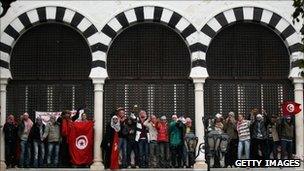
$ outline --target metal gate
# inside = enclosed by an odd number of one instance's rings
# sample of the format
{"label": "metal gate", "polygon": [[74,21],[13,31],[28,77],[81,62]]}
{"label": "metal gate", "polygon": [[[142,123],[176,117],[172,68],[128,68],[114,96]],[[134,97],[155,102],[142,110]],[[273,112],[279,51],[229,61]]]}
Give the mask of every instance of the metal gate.
{"label": "metal gate", "polygon": [[[46,82],[36,81],[13,81],[8,84],[7,91],[8,91],[7,98],[7,113],[12,114],[19,115],[27,111],[33,119],[34,117],[35,111],[49,111],[49,112],[75,109],[83,107],[87,107],[85,111],[89,114],[93,114],[94,107],[93,106],[94,102],[93,95],[93,87],[91,81],[50,81]],[[89,115],[90,118],[93,115]]]}
{"label": "metal gate", "polygon": [[282,113],[280,104],[285,100],[294,100],[293,86],[290,80],[288,80],[289,68],[289,55],[288,50],[280,37],[267,26],[260,23],[248,22],[235,23],[223,28],[213,39],[209,46],[206,58],[208,72],[210,77],[206,80],[205,87],[205,114],[221,113],[225,115],[230,111],[247,114],[254,108],[263,109],[270,114],[277,115]]}
{"label": "metal gate", "polygon": [[237,113],[249,114],[252,109],[256,108],[260,110],[263,109],[269,114],[274,115],[282,114],[281,103],[286,100],[294,100],[293,86],[289,80],[249,80],[251,81],[245,80],[207,80],[205,84],[205,113],[208,114],[213,115],[216,113],[228,114],[228,112],[233,111]]}
{"label": "metal gate", "polygon": [[93,86],[89,76],[91,65],[91,54],[89,46],[81,34],[72,28],[62,23],[55,23],[51,22],[33,26],[20,37],[14,46],[11,56],[11,63],[10,68],[12,72],[13,80],[10,81],[7,87],[7,113],[12,114],[19,115],[27,111],[33,120],[35,111],[58,111],[76,109],[80,107],[86,106],[86,112],[93,115]]}
{"label": "metal gate", "polygon": [[144,22],[130,26],[127,28],[116,37],[108,52],[107,61],[107,67],[109,78],[105,83],[104,92],[104,125],[108,124],[114,111],[117,107],[124,107],[129,115],[130,111],[136,103],[140,108],[146,110],[148,114],[154,114],[158,117],[166,115],[169,121],[172,114],[183,115],[188,116],[194,119],[194,95],[193,84],[188,78],[191,67],[191,60],[189,50],[182,37],[171,28],[159,23]]}
{"label": "metal gate", "polygon": [[130,114],[132,108],[136,103],[142,109],[146,110],[148,114],[154,114],[158,117],[164,115],[170,120],[172,114],[183,115],[192,119],[194,119],[194,88],[191,80],[186,80],[121,80],[122,81],[114,80],[107,80],[104,88],[105,92],[104,99],[105,97],[104,112],[105,115],[104,120],[104,125],[110,122],[110,119],[116,107],[123,107],[126,109],[126,113]]}

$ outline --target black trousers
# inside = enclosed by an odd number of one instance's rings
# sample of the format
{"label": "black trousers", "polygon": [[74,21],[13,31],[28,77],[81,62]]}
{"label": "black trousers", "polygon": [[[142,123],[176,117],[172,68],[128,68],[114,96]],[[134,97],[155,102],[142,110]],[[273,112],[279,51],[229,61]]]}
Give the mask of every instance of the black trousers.
{"label": "black trousers", "polygon": [[231,139],[229,143],[229,144],[226,155],[225,156],[225,162],[226,164],[224,165],[229,166],[234,166],[236,159],[237,161],[238,145],[238,139]]}
{"label": "black trousers", "polygon": [[[252,145],[253,159],[259,160],[260,159],[265,160],[266,158],[266,150],[267,140],[263,139],[252,139]],[[261,157],[259,154],[259,150],[261,151],[262,155]]]}
{"label": "black trousers", "polygon": [[16,142],[14,141],[7,141],[9,142],[5,142],[5,157],[6,165],[9,167],[15,167],[13,166],[17,165],[16,154]]}
{"label": "black trousers", "polygon": [[170,145],[171,157],[171,161],[172,167],[177,168],[181,168],[183,165],[183,145],[179,145],[175,146]]}

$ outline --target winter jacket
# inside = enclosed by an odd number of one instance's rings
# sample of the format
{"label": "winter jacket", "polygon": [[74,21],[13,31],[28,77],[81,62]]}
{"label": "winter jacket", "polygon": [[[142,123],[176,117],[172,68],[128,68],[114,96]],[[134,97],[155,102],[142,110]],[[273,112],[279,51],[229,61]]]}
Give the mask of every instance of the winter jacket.
{"label": "winter jacket", "polygon": [[119,132],[118,133],[119,138],[127,138],[128,134],[128,129],[127,125],[125,121],[121,121],[123,122],[120,122],[120,126],[121,128]]}
{"label": "winter jacket", "polygon": [[47,137],[49,139],[46,141],[51,142],[59,142],[61,138],[60,131],[60,126],[57,124],[53,124],[55,125],[48,124],[45,129],[45,131],[43,135],[44,139],[45,138]]}
{"label": "winter jacket", "polygon": [[8,144],[13,144],[15,143],[17,139],[17,135],[18,129],[16,124],[8,123],[9,122],[5,123],[3,129],[5,138],[5,142]]}
{"label": "winter jacket", "polygon": [[183,141],[183,123],[179,121],[175,122],[176,121],[172,121],[170,124],[169,130],[170,138],[170,145],[175,146],[181,145],[183,143],[182,139]]}
{"label": "winter jacket", "polygon": [[41,127],[42,129],[42,134],[40,134],[40,127],[38,123],[34,123],[34,124],[31,130],[29,137],[31,140],[36,140],[41,141],[41,140],[43,137],[43,135],[45,131],[45,126],[43,123]]}
{"label": "winter jacket", "polygon": [[290,124],[288,124],[285,120],[282,124],[281,122],[280,129],[280,135],[281,139],[289,140],[293,140],[294,136],[294,127],[292,123]]}
{"label": "winter jacket", "polygon": [[267,137],[267,131],[266,126],[264,121],[262,120],[260,121],[256,120],[252,123],[251,128],[251,132],[252,138],[257,139],[266,139]]}
{"label": "winter jacket", "polygon": [[169,141],[168,138],[169,140],[168,135],[168,124],[165,122],[158,122],[156,126],[156,128],[158,132],[157,141],[160,142],[167,142]]}
{"label": "winter jacket", "polygon": [[144,123],[144,125],[148,128],[149,132],[149,141],[157,141],[157,134],[158,134],[157,130],[155,126],[155,124],[148,120],[147,119]]}
{"label": "winter jacket", "polygon": [[236,122],[234,123],[230,122],[226,122],[228,123],[224,124],[224,131],[229,135],[230,139],[238,139],[238,133],[237,131]]}
{"label": "winter jacket", "polygon": [[136,134],[135,140],[138,141],[140,140],[138,139],[145,139],[149,140],[149,132],[146,126],[139,120],[136,125],[136,131],[137,129]]}
{"label": "winter jacket", "polygon": [[134,120],[132,120],[132,123],[128,124],[130,123],[126,124],[126,127],[128,131],[127,140],[129,141],[133,141],[135,140],[136,132],[136,121]]}

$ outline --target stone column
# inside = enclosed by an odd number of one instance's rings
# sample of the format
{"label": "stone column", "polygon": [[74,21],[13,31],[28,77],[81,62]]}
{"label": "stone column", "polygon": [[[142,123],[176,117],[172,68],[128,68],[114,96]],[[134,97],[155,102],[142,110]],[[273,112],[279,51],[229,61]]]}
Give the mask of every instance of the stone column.
{"label": "stone column", "polygon": [[100,170],[104,169],[104,166],[102,162],[102,155],[100,145],[102,141],[103,135],[103,94],[104,78],[96,79],[97,78],[93,79],[94,89],[94,121],[95,119],[94,128],[94,158],[93,162],[94,162],[91,166],[90,170]]}
{"label": "stone column", "polygon": [[[208,76],[208,74],[206,68],[200,66],[196,66],[191,69],[190,77],[194,80],[193,81],[195,87],[194,92],[195,90],[195,133],[198,138],[198,146],[196,151],[198,152],[198,148],[201,143],[204,143],[204,137],[205,139],[204,131],[204,127],[202,119],[204,116],[204,86],[205,80]],[[194,166],[194,168],[200,169],[205,168],[207,168],[207,164],[205,162],[205,151],[204,149],[200,151],[200,155],[196,158],[196,162]]]}
{"label": "stone column", "polygon": [[[301,108],[302,108],[301,112],[295,115],[295,126],[296,132],[295,130],[296,148],[296,155],[300,157],[303,157],[304,151],[304,141],[303,132],[304,128],[303,123],[303,82],[304,82],[303,78],[295,78],[293,79],[294,87],[294,94],[295,102],[301,104]],[[302,167],[303,169],[303,166]]]}
{"label": "stone column", "polygon": [[3,131],[3,127],[6,121],[6,100],[7,96],[6,93],[7,93],[6,89],[7,83],[7,79],[0,78],[0,102],[1,100],[0,106],[1,110],[0,111],[0,117],[1,115],[0,124],[1,127],[0,132],[0,170],[4,170],[6,169],[5,158],[5,144]]}
{"label": "stone column", "polygon": [[[198,138],[198,143],[197,152],[198,150],[199,144],[204,143],[204,136],[205,138],[204,131],[204,126],[202,120],[202,119],[204,115],[204,85],[205,79],[199,79],[195,78],[193,80],[195,88],[195,129],[195,133]],[[200,150],[200,154],[196,159],[195,169],[196,168],[204,168],[206,167],[205,158],[205,153],[202,152],[205,150],[201,151]]]}

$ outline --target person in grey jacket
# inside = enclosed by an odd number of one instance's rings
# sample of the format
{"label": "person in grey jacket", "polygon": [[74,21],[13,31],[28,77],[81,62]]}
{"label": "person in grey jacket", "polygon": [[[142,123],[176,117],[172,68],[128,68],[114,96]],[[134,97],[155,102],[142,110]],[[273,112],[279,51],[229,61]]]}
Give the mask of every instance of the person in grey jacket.
{"label": "person in grey jacket", "polygon": [[57,167],[58,165],[59,159],[58,161],[59,155],[59,148],[61,136],[60,133],[60,127],[58,123],[57,125],[56,119],[53,115],[50,119],[50,123],[47,124],[43,135],[43,139],[47,138],[48,146],[47,165],[51,167]]}
{"label": "person in grey jacket", "polygon": [[149,138],[149,147],[150,151],[149,158],[149,164],[151,168],[156,168],[158,163],[157,153],[158,153],[157,135],[158,133],[156,128],[157,120],[156,116],[152,114],[152,115],[148,117],[148,118],[144,123],[144,125],[148,128],[150,137]]}

